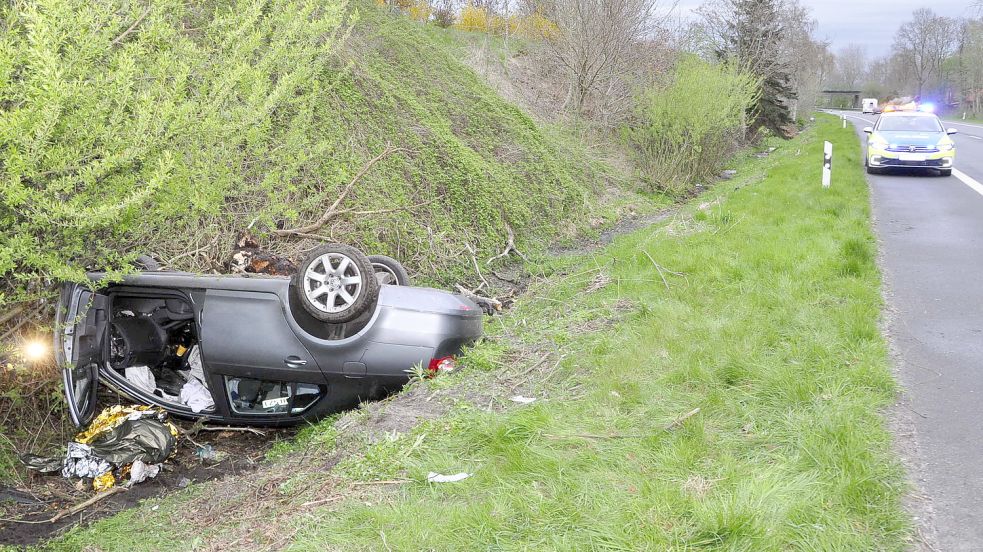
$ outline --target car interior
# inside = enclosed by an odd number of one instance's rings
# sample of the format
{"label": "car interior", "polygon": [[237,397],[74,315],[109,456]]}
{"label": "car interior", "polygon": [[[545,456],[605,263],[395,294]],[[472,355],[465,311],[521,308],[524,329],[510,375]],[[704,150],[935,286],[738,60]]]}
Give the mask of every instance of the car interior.
{"label": "car interior", "polygon": [[[109,326],[108,367],[131,386],[171,404],[185,406],[195,414],[215,412],[215,396],[204,373],[197,326],[192,305],[183,295],[177,292],[148,295],[135,292],[111,292],[111,317]],[[327,391],[323,385],[263,380],[225,376],[223,381],[229,404],[234,413],[264,415],[297,414],[304,411]],[[351,323],[333,325],[304,318],[303,309],[293,309],[307,331],[326,339],[340,339],[354,334],[365,325],[372,313]]]}
{"label": "car interior", "polygon": [[108,363],[110,368],[140,390],[172,403],[187,405],[193,412],[206,412],[214,410],[214,402],[202,369],[197,327],[192,306],[187,300],[179,296],[151,296],[120,294],[111,294],[111,317],[109,327],[109,340]]}

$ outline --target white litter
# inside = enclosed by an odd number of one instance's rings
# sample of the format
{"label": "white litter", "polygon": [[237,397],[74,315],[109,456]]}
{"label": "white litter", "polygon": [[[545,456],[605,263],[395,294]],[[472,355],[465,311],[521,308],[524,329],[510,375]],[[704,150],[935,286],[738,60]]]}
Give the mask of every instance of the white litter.
{"label": "white litter", "polygon": [[531,397],[526,397],[519,395],[510,398],[511,401],[521,404],[529,404],[536,401],[538,399]]}
{"label": "white litter", "polygon": [[188,354],[188,364],[190,368],[190,375],[202,382],[207,388],[208,384],[204,375],[199,346],[195,344]]}
{"label": "white litter", "polygon": [[457,482],[470,477],[473,474],[462,472],[450,475],[445,475],[434,472],[429,472],[427,476],[427,481],[433,483],[444,483]]}
{"label": "white litter", "polygon": [[147,479],[156,477],[161,469],[161,464],[147,464],[138,459],[132,463],[130,471],[130,478],[127,486],[129,486],[143,482]]}
{"label": "white litter", "polygon": [[153,393],[156,387],[156,380],[153,374],[150,370],[148,366],[133,366],[125,368],[125,378],[139,388],[149,393]]}
{"label": "white litter", "polygon": [[210,410],[214,408],[214,402],[210,392],[198,379],[192,378],[182,387],[180,394],[181,402],[189,406],[194,413],[199,413],[206,410]]}

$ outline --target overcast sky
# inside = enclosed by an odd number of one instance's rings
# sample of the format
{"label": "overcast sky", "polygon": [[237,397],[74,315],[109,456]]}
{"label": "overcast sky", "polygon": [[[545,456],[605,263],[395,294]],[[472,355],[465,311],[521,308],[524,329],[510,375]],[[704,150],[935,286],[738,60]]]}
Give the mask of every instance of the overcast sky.
{"label": "overcast sky", "polygon": [[[801,4],[810,8],[814,19],[818,21],[817,38],[828,40],[834,52],[851,43],[857,43],[865,46],[870,57],[880,57],[890,53],[894,35],[899,26],[910,19],[913,11],[922,7],[929,7],[938,14],[953,17],[971,16],[970,6],[974,0],[800,0]],[[678,7],[679,15],[684,19],[693,16],[692,10],[702,4],[702,0],[680,0]],[[661,0],[660,5],[669,5],[669,0]]]}

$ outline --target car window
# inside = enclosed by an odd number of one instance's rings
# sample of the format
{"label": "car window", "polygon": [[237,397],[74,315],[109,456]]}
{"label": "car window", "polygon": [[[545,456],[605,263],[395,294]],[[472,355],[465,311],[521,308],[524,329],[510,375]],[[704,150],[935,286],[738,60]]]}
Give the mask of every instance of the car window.
{"label": "car window", "polygon": [[939,132],[943,131],[941,123],[936,117],[914,116],[896,116],[883,118],[879,121],[877,130],[884,131],[902,131],[925,132]]}

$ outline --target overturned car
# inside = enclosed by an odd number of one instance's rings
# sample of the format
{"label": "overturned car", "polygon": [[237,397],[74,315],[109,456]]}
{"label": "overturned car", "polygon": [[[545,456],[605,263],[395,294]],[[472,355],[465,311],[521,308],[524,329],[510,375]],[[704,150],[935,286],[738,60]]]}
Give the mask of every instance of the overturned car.
{"label": "overturned car", "polygon": [[[330,243],[311,252],[293,277],[246,275],[205,276],[190,273],[147,270],[124,278],[121,282],[98,286],[64,284],[56,314],[55,357],[63,371],[64,385],[72,421],[82,427],[95,414],[98,383],[140,403],[158,406],[179,417],[198,418],[232,424],[283,425],[316,419],[400,389],[417,370],[437,371],[453,367],[454,356],[482,335],[482,310],[465,297],[434,289],[408,286],[405,270],[386,256],[371,259],[351,246]],[[105,275],[91,273],[89,279],[98,284]]]}

